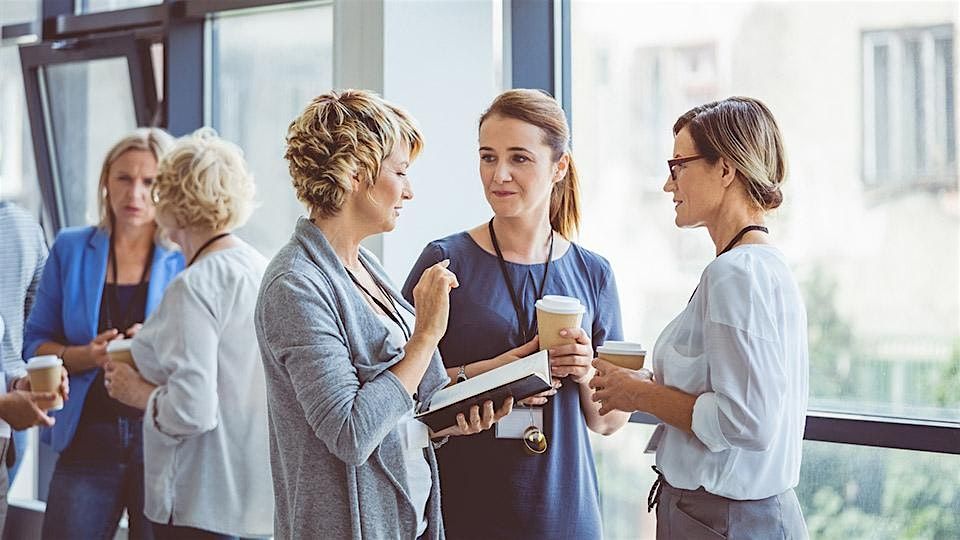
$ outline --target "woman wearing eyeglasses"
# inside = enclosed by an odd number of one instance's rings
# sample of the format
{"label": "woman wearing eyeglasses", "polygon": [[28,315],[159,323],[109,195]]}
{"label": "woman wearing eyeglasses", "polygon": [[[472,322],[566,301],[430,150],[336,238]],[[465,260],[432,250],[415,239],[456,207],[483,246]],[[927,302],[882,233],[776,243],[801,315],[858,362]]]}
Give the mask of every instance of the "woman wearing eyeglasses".
{"label": "woman wearing eyeglasses", "polygon": [[[545,295],[575,296],[586,308],[580,327],[562,330],[573,343],[549,348],[555,388],[529,399],[495,430],[450,442],[438,451],[445,522],[449,538],[602,538],[597,477],[588,432],[611,434],[626,424],[629,414],[617,413],[601,417],[588,389],[595,349],[606,340],[622,340],[621,318],[614,275],[607,260],[571,241],[580,223],[578,179],[568,147],[569,132],[564,112],[554,98],[539,90],[513,89],[498,96],[479,120],[479,171],[484,193],[495,216],[478,227],[429,243],[409,275],[404,291],[408,299],[423,270],[447,258],[461,285],[451,293],[449,329],[439,345],[450,379],[468,379],[539,350],[534,303]],[[530,426],[546,437],[531,440],[525,436]]]}
{"label": "woman wearing eyeglasses", "polygon": [[706,227],[716,247],[717,258],[708,265],[686,307],[662,332],[652,353],[653,372],[622,369],[599,359],[594,362],[598,372],[591,383],[603,415],[612,411],[644,411],[665,422],[654,433],[658,479],[650,493],[650,507],[657,509],[657,538],[807,538],[807,531],[794,489],[798,483],[808,390],[808,362],[806,313],[800,292],[783,254],[770,241],[763,217],[782,203],[781,186],[786,177],[786,161],[780,131],[769,109],[757,99],[734,97],[697,107],[682,115],[674,125],[674,159],[667,161],[671,171],[663,190],[673,195],[677,227]]}

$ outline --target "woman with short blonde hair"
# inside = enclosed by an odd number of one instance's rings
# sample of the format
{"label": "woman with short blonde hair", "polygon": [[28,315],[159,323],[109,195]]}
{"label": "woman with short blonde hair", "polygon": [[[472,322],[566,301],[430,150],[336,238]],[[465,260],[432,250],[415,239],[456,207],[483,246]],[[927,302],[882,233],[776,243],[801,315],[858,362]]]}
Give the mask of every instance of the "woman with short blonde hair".
{"label": "woman with short blonde hair", "polygon": [[492,402],[459,414],[458,425],[435,434],[413,417],[448,380],[436,349],[446,326],[450,290],[459,285],[444,261],[426,270],[416,286],[417,313],[401,296],[374,255],[359,245],[365,237],[394,230],[403,204],[414,196],[406,174],[423,141],[410,115],[374,94],[363,90],[347,90],[318,95],[289,127],[286,157],[297,196],[309,207],[310,217],[300,219],[292,238],[268,266],[257,307],[256,328],[266,373],[271,426],[271,460],[277,506],[276,538],[444,538],[433,444],[448,436],[480,432],[510,410],[510,401],[495,412]]}
{"label": "woman with short blonde hair", "polygon": [[114,144],[105,156],[98,185],[99,225],[66,229],[59,232],[45,267],[35,303],[24,331],[24,357],[50,353],[61,357],[70,377],[72,396],[61,411],[55,412],[56,424],[41,435],[60,455],[53,475],[42,533],[44,538],[112,537],[124,509],[128,511],[131,537],[151,538],[151,530],[143,516],[142,412],[110,398],[103,385],[108,342],[124,337],[133,337],[158,304],[167,285],[184,266],[183,256],[161,240],[151,193],[158,165],[173,139],[159,128],[139,128]]}
{"label": "woman with short blonde hair", "polygon": [[157,209],[157,218],[167,235],[182,249],[189,266],[170,284],[159,308],[134,339],[132,351],[137,370],[125,363],[109,362],[105,384],[112,398],[145,411],[144,448],[146,488],[145,511],[157,538],[218,538],[270,536],[272,529],[273,499],[270,484],[266,399],[263,372],[254,332],[253,313],[266,259],[231,232],[249,217],[255,188],[239,148],[219,138],[212,129],[202,129],[177,141],[161,163],[152,193]]}

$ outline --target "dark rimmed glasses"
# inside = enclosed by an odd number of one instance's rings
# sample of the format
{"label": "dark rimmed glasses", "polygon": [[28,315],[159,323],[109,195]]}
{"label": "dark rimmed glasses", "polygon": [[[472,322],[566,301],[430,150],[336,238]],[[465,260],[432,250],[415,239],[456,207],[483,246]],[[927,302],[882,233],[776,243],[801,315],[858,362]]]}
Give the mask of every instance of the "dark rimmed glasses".
{"label": "dark rimmed glasses", "polygon": [[667,160],[668,168],[670,172],[671,178],[675,181],[677,180],[676,169],[677,166],[696,160],[701,159],[705,156],[699,155],[689,156],[683,157]]}

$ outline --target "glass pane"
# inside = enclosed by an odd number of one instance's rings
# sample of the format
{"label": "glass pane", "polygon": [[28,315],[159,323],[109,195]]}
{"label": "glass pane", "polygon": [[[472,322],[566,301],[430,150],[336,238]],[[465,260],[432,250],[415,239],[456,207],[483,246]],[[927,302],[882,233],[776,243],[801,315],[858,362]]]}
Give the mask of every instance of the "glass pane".
{"label": "glass pane", "polygon": [[54,144],[60,180],[60,188],[66,214],[66,226],[72,226],[98,223],[96,190],[102,163],[108,149],[137,125],[126,58],[105,59],[48,66],[44,69]]}
{"label": "glass pane", "polygon": [[960,456],[884,449],[818,442],[806,442],[799,486],[797,492],[807,523],[811,538],[844,540],[855,538],[869,538],[878,540],[910,538],[948,539],[960,537]]}
{"label": "glass pane", "polygon": [[[583,179],[584,215],[581,243],[609,258],[618,274],[627,338],[652,345],[661,330],[682,309],[715,250],[705,230],[677,230],[670,195],[662,192],[672,147],[672,123],[692,106],[733,95],[756,96],[770,105],[783,130],[791,169],[783,206],[768,219],[774,240],[787,256],[805,295],[810,326],[811,408],[956,421],[960,416],[960,232],[956,138],[954,28],[960,12],[957,2],[791,3],[625,2],[573,0],[571,9],[574,154]],[[876,143],[873,167],[891,174],[869,186],[863,173],[868,147]],[[908,41],[919,43],[921,65],[909,67]],[[903,84],[910,68],[923,73],[923,83]],[[905,87],[925,95],[904,100]],[[923,117],[916,118],[917,102],[925,107]],[[912,151],[924,154],[907,160]]]}
{"label": "glass pane", "polygon": [[0,10],[0,26],[39,20],[40,16],[40,0],[3,0]]}
{"label": "glass pane", "polygon": [[296,219],[306,211],[295,196],[283,156],[287,127],[312,97],[330,89],[332,85],[332,5],[217,17],[212,21],[212,87],[213,125],[223,137],[242,147],[257,184],[257,201],[261,208],[240,231],[240,235],[267,256],[272,256],[289,238]]}
{"label": "glass pane", "polygon": [[26,104],[18,50],[16,46],[0,47],[0,63],[3,67],[3,76],[0,80],[0,199],[14,201],[28,210],[32,215],[39,216],[42,203],[39,185],[37,180],[29,121]]}
{"label": "glass pane", "polygon": [[163,3],[163,0],[77,0],[77,13],[88,13],[108,11],[122,9],[138,7]]}
{"label": "glass pane", "polygon": [[647,512],[647,494],[656,477],[651,467],[655,464],[655,455],[642,453],[656,426],[640,424],[629,424],[610,437],[590,433],[598,477],[604,538],[613,539],[655,539],[656,525],[655,514]]}
{"label": "glass pane", "polygon": [[[811,537],[820,540],[842,540],[868,538],[878,540],[892,540],[904,538],[949,539],[960,537],[960,456],[874,448],[818,442],[804,442],[800,483],[796,489]],[[653,456],[641,453],[654,427],[640,424],[629,424],[610,437],[592,436],[600,488],[605,538],[654,539],[656,525],[654,517],[646,512],[646,497],[655,477],[650,467],[654,462]]]}

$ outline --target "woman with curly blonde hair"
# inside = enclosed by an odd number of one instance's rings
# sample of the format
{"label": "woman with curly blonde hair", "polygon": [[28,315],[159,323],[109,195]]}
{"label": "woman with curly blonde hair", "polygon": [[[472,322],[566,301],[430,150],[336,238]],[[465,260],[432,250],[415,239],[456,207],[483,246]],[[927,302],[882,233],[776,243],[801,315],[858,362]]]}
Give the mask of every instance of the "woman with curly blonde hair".
{"label": "woman with curly blonde hair", "polygon": [[300,220],[290,242],[275,256],[265,274],[257,308],[256,327],[266,373],[271,426],[271,456],[277,507],[275,534],[276,538],[444,538],[434,446],[446,436],[479,432],[510,411],[510,399],[496,411],[492,402],[459,414],[458,425],[434,434],[414,418],[414,413],[449,381],[436,347],[446,328],[450,290],[459,285],[444,260],[426,269],[414,289],[417,313],[401,296],[374,255],[359,245],[364,238],[393,230],[403,204],[414,196],[406,171],[422,147],[422,138],[408,114],[368,91],[346,90],[317,96],[288,128],[286,157],[297,195],[307,206],[311,216]]}
{"label": "woman with curly blonde hair", "polygon": [[160,165],[152,193],[157,209],[157,218],[166,235],[181,247],[189,265],[169,286],[159,308],[133,340],[132,351],[137,370],[125,363],[108,362],[105,383],[111,397],[129,406],[144,410],[145,510],[157,539],[264,537],[272,533],[273,499],[270,484],[266,398],[263,370],[254,335],[253,314],[266,258],[230,232],[247,221],[255,189],[239,148],[217,137],[211,129],[202,129],[178,141]]}

